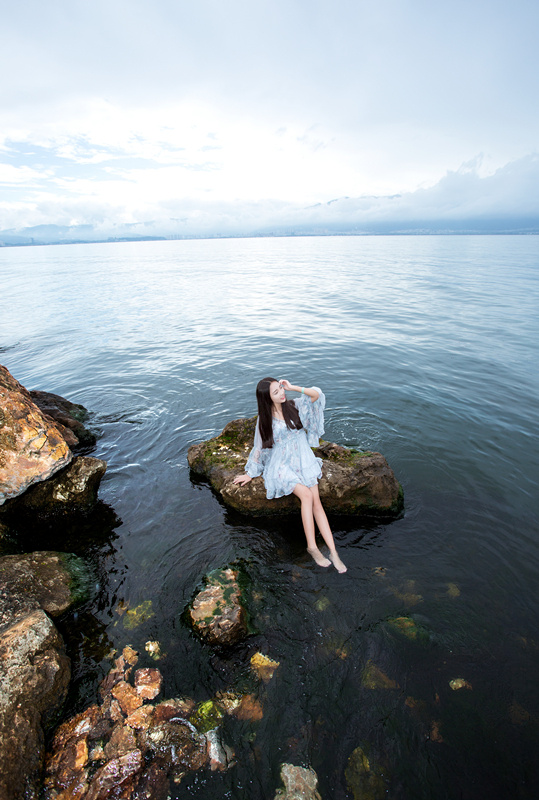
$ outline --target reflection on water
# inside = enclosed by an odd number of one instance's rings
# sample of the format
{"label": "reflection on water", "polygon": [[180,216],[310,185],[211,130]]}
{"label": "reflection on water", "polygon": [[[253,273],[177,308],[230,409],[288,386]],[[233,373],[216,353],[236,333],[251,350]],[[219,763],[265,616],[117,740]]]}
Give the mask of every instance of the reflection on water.
{"label": "reflection on water", "polygon": [[[56,392],[87,406],[101,435],[95,453],[109,463],[100,496],[120,519],[95,516],[69,532],[53,526],[43,533],[23,532],[3,550],[58,549],[85,555],[96,572],[96,589],[91,602],[60,622],[76,669],[68,713],[93,700],[99,680],[110,667],[109,650],[131,643],[145,660],[145,642],[158,639],[166,656],[160,661],[166,696],[188,694],[198,701],[212,698],[218,690],[249,685],[264,708],[259,722],[226,719],[225,740],[235,747],[238,765],[224,775],[196,775],[172,790],[175,797],[273,798],[282,760],[315,767],[324,799],[348,797],[347,760],[361,746],[384,768],[391,798],[476,799],[536,798],[539,788],[537,758],[539,734],[537,566],[538,393],[537,237],[332,237],[307,239],[201,241],[6,249],[0,251],[3,307],[0,322],[2,361],[25,386]],[[332,519],[336,541],[350,570],[345,576],[318,568],[306,557],[300,519],[250,521],[226,510],[206,484],[190,480],[186,457],[189,445],[218,433],[231,418],[255,414],[254,385],[268,372],[301,384],[320,384],[327,395],[326,435],[330,440],[384,453],[405,490],[406,516],[388,525]],[[206,571],[233,561],[243,566],[254,635],[228,655],[216,654],[193,637],[181,616]],[[272,680],[253,689],[248,659],[257,649],[281,663]],[[150,608],[137,626],[126,625],[126,609]],[[450,688],[460,678],[473,688]]]}

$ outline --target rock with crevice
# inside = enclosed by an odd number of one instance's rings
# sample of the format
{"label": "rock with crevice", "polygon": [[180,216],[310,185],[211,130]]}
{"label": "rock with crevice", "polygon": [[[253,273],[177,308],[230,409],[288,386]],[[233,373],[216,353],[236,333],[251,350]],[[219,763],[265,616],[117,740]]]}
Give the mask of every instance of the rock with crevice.
{"label": "rock with crevice", "polygon": [[[57,395],[37,390],[30,392],[16,380],[6,368],[0,365],[0,512],[5,522],[24,514],[47,516],[60,513],[69,514],[88,511],[95,505],[100,482],[106,470],[106,462],[85,456],[73,457],[72,448],[94,446],[96,436],[81,423],[89,414],[82,405],[73,403]],[[6,536],[9,531],[4,528],[0,531],[0,536]]]}
{"label": "rock with crevice", "polygon": [[[62,638],[48,615],[58,616],[85,597],[88,587],[88,573],[81,559],[69,554],[43,551],[25,554],[0,557],[0,762],[2,766],[0,777],[0,800],[27,800],[37,797],[44,752],[44,730],[54,719],[65,699],[70,676],[70,662],[66,654]],[[68,754],[77,764],[84,754],[80,746]]]}
{"label": "rock with crevice", "polygon": [[[318,484],[320,496],[325,508],[329,513],[365,517],[384,517],[395,518],[403,512],[403,493],[400,485],[383,455],[375,452],[364,452],[321,440],[319,447],[313,449],[316,456],[322,459],[322,476]],[[188,463],[194,475],[207,479],[226,505],[244,514],[253,515],[266,515],[285,514],[300,510],[299,500],[293,495],[268,500],[262,477],[255,478],[244,486],[234,483],[234,478],[244,471],[253,442],[256,423],[256,417],[235,420],[227,424],[219,436],[190,447],[188,453]]]}

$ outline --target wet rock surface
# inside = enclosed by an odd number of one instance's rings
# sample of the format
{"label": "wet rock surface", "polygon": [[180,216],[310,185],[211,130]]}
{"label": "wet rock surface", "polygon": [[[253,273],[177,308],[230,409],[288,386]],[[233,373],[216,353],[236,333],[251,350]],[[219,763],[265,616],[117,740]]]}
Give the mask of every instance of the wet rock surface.
{"label": "wet rock surface", "polygon": [[71,431],[76,440],[73,444],[69,443],[71,447],[81,446],[90,447],[96,445],[96,435],[82,424],[88,419],[89,414],[86,408],[80,404],[76,404],[56,394],[38,390],[30,390],[29,394],[34,402],[44,414],[52,418],[55,422],[63,427],[64,437],[68,438],[67,431]]}
{"label": "wet rock surface", "polygon": [[48,615],[59,616],[82,597],[81,576],[85,574],[81,560],[67,554],[44,551],[20,555],[11,555],[0,558],[0,762],[2,766],[0,781],[0,800],[35,797],[39,783],[44,751],[44,728],[60,709],[65,699],[70,678],[70,662],[65,652],[63,640]]}
{"label": "wet rock surface", "polygon": [[233,752],[223,744],[219,731],[214,728],[206,733],[200,732],[189,718],[195,719],[196,704],[189,698],[174,698],[153,704],[148,701],[156,698],[162,687],[162,675],[156,668],[143,668],[130,675],[138,660],[136,652],[129,645],[116,660],[112,669],[102,682],[100,688],[101,703],[92,705],[83,712],[61,724],[56,731],[46,760],[44,800],[72,798],[79,800],[98,800],[115,797],[131,800],[165,800],[169,795],[170,780],[179,783],[186,774],[205,768],[224,770],[233,764]]}
{"label": "wet rock surface", "polygon": [[238,571],[228,567],[228,568],[215,570],[206,576],[204,588],[197,593],[188,611],[191,624],[198,635],[210,644],[222,647],[235,644],[248,634],[246,613],[241,601],[241,592],[238,580]]}
{"label": "wet rock surface", "polygon": [[[401,487],[384,457],[379,453],[363,452],[322,441],[319,447],[314,449],[314,453],[323,460],[322,477],[319,483],[320,496],[326,510],[330,513],[359,516],[398,516],[403,511],[403,496]],[[235,420],[227,424],[219,436],[190,447],[188,453],[188,462],[193,474],[207,479],[213,488],[227,505],[244,514],[255,515],[285,514],[299,510],[299,502],[294,495],[267,500],[262,477],[255,478],[244,487],[234,483],[234,477],[243,471],[253,442],[256,421],[254,417]]]}
{"label": "wet rock surface", "polygon": [[15,379],[6,368],[0,365],[0,511],[6,520],[19,514],[38,514],[45,516],[60,513],[86,512],[95,505],[100,482],[107,468],[104,461],[86,456],[73,457],[72,448],[94,446],[96,436],[81,423],[89,414],[82,405],[73,403],[57,395],[41,391],[30,392]]}
{"label": "wet rock surface", "polygon": [[38,514],[45,517],[60,514],[84,513],[93,508],[97,502],[99,485],[106,471],[106,461],[88,456],[79,456],[74,458],[70,465],[47,480],[41,482],[29,488],[25,493],[6,504],[6,513],[13,514]]}
{"label": "wet rock surface", "polygon": [[29,609],[41,608],[53,617],[62,614],[75,602],[83,589],[81,585],[81,576],[86,572],[82,560],[72,555],[48,551],[38,551],[25,554],[0,557],[0,625],[6,621],[6,614],[12,615],[14,606],[18,603]]}
{"label": "wet rock surface", "polygon": [[27,800],[38,797],[38,788],[43,758],[44,736],[43,727],[60,708],[65,698],[70,677],[70,663],[65,653],[63,642],[53,623],[42,609],[24,612],[21,608],[21,613],[12,623],[0,628],[0,760],[2,767],[0,774],[0,800]]}
{"label": "wet rock surface", "polygon": [[28,391],[12,376],[6,368],[0,365],[0,505],[9,499],[19,496],[31,486],[48,478],[68,464],[72,458],[72,453],[58,425],[41,411],[33,401]]}

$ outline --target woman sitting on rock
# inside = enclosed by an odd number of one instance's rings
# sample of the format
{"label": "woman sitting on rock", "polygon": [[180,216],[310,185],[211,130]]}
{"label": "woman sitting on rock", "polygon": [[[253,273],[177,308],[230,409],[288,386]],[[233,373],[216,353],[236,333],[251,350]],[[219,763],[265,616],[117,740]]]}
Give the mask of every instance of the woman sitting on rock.
{"label": "woman sitting on rock", "polygon": [[[322,460],[314,456],[311,446],[318,446],[320,437],[324,432],[324,418],[325,396],[318,387],[306,388],[294,386],[287,380],[278,381],[270,377],[260,380],[256,389],[258,416],[253,447],[247,462],[245,474],[236,476],[233,482],[244,486],[254,477],[263,476],[268,500],[295,493],[301,503],[301,514],[309,553],[319,566],[327,567],[332,563],[341,574],[347,570],[337,553],[332,533],[319,496],[318,481],[322,474]],[[315,533],[315,522],[329,550],[329,560],[323,556],[316,544]],[[285,390],[297,392],[301,395],[294,400],[287,400]]]}

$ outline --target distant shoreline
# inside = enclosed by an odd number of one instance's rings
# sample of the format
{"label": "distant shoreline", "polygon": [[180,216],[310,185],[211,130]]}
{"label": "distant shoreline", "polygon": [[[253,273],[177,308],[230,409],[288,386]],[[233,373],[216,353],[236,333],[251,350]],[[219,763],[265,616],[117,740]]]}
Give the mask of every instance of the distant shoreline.
{"label": "distant shoreline", "polygon": [[429,236],[539,236],[539,229],[524,231],[520,230],[494,231],[409,231],[375,232],[317,232],[232,234],[176,235],[159,237],[155,236],[139,237],[112,237],[100,239],[82,239],[43,241],[5,242],[0,239],[0,248],[10,248],[86,244],[128,243],[164,241],[228,240],[233,239],[255,239],[339,237]]}

